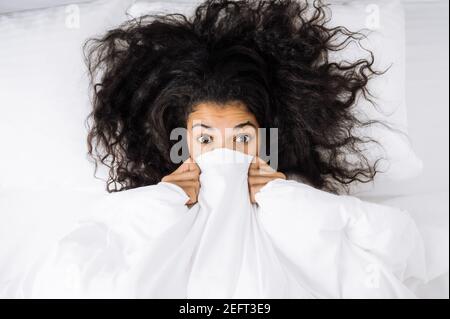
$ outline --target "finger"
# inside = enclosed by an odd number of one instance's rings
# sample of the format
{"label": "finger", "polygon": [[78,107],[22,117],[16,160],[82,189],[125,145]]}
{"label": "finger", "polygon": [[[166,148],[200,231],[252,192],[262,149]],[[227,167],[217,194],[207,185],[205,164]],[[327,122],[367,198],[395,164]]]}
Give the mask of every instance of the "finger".
{"label": "finger", "polygon": [[195,181],[191,187],[189,187],[192,192],[192,203],[196,203],[198,200],[199,193],[200,189],[201,186],[199,180]]}
{"label": "finger", "polygon": [[251,176],[253,177],[249,177],[248,180],[249,185],[254,185],[259,184],[266,183],[272,179],[271,177],[261,176]]}
{"label": "finger", "polygon": [[196,187],[189,187],[187,190],[188,195],[190,199],[188,202],[188,204],[193,204],[197,202],[198,198],[198,192]]}
{"label": "finger", "polygon": [[251,175],[269,174],[272,174],[276,172],[274,169],[269,166],[265,166],[257,168],[254,167],[250,167],[249,170],[248,174]]}
{"label": "finger", "polygon": [[192,204],[196,201],[195,200],[194,188],[190,187],[183,187],[183,189],[188,197],[189,197],[189,200],[185,203],[188,204]]}
{"label": "finger", "polygon": [[200,182],[196,180],[189,180],[185,181],[178,181],[173,183],[175,183],[181,187],[184,188],[191,188],[191,187],[195,188],[199,188]]}
{"label": "finger", "polygon": [[184,162],[186,165],[186,171],[195,171],[200,172],[200,169],[198,165],[192,157],[190,157]]}
{"label": "finger", "polygon": [[261,184],[253,186],[252,185],[249,189],[250,195],[250,200],[252,203],[256,203],[256,196],[255,196],[265,184]]}
{"label": "finger", "polygon": [[275,172],[275,170],[266,162],[260,158],[259,157],[255,157],[255,162],[250,165],[250,169],[254,170],[258,170],[259,169],[264,172]]}
{"label": "finger", "polygon": [[185,161],[185,162],[182,163],[173,173],[173,174],[186,172],[187,171],[189,170],[189,166],[188,165],[189,163]]}
{"label": "finger", "polygon": [[191,168],[192,167],[196,168],[194,167],[197,165],[191,157],[189,157],[173,172],[179,173],[187,171],[196,170]]}
{"label": "finger", "polygon": [[199,172],[195,171],[185,171],[187,172],[174,173],[170,175],[166,176],[164,181],[174,182],[177,181],[198,180],[199,178]]}
{"label": "finger", "polygon": [[194,193],[195,191],[194,196],[195,196],[194,198],[196,203],[198,200],[200,186],[199,185],[194,187]]}
{"label": "finger", "polygon": [[250,165],[250,167],[257,168],[260,166],[261,160],[258,156],[254,156]]}
{"label": "finger", "polygon": [[258,168],[259,167],[269,166],[264,160],[257,156],[256,158],[256,162]]}
{"label": "finger", "polygon": [[254,195],[252,191],[250,191],[250,201],[251,203],[255,203],[256,201]]}
{"label": "finger", "polygon": [[263,172],[264,171],[255,170],[251,169],[253,170],[249,170],[248,177],[250,177],[248,178],[261,176],[271,178],[279,178],[286,179],[286,175],[284,173],[275,171],[270,171],[272,172],[267,171]]}
{"label": "finger", "polygon": [[166,182],[175,183],[179,181],[194,180],[195,178],[196,177],[191,175],[193,174],[189,172],[182,172],[180,173],[173,173],[162,178],[161,182]]}
{"label": "finger", "polygon": [[189,166],[189,171],[191,171],[195,172],[200,173],[200,168],[197,163],[193,162],[188,164]]}
{"label": "finger", "polygon": [[284,179],[284,174],[278,172],[270,175],[261,175],[249,176],[248,179],[249,184],[252,185],[267,183],[272,180],[279,178]]}

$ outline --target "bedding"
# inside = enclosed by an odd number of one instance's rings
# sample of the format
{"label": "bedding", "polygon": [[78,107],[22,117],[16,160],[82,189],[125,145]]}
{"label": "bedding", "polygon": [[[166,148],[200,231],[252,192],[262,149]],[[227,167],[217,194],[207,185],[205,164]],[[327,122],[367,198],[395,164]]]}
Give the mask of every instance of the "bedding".
{"label": "bedding", "polygon": [[402,209],[407,210],[414,219],[421,233],[426,247],[427,269],[429,276],[434,279],[425,285],[418,285],[415,290],[418,296],[422,298],[449,298],[449,270],[448,266],[449,258],[449,208],[448,191],[436,192],[399,196],[371,198],[367,200]]}
{"label": "bedding", "polygon": [[[0,136],[3,148],[1,160],[0,202],[0,296],[29,296],[32,275],[38,256],[46,252],[56,239],[70,231],[72,223],[88,213],[96,205],[104,206],[106,210],[118,211],[116,204],[124,208],[132,202],[126,199],[134,193],[117,194],[122,198],[112,205],[103,190],[103,181],[96,181],[92,176],[92,169],[83,155],[85,151],[83,121],[89,107],[85,75],[80,47],[86,37],[103,33],[106,28],[122,21],[128,2],[124,1],[97,1],[79,6],[83,16],[79,30],[64,27],[65,7],[0,15],[0,68],[0,85],[6,90],[0,90]],[[434,144],[429,139],[444,141],[448,138],[448,115],[442,114],[444,110],[448,113],[448,93],[445,101],[445,94],[449,79],[441,80],[444,70],[439,66],[448,64],[444,50],[435,42],[445,29],[439,26],[448,24],[448,12],[446,19],[440,19],[448,9],[448,2],[443,1],[438,16],[440,22],[431,14],[437,10],[424,6],[410,8],[420,20],[409,24],[409,65],[409,86],[408,114],[415,131],[414,139],[416,148],[418,139],[423,145],[420,155],[426,158],[426,177],[402,183],[375,183],[375,188],[359,197],[408,210],[415,221],[424,240],[430,282],[416,286],[413,293],[422,298],[448,298],[448,180],[442,179],[446,156],[436,156]],[[358,6],[356,1],[346,1],[349,9],[346,14],[361,22],[363,6]],[[386,11],[382,16],[387,17],[389,25],[402,24],[402,11]],[[386,50],[395,42],[397,50],[402,50],[402,36],[397,32],[389,36],[389,44],[380,47]],[[432,97],[433,113],[422,108]],[[39,89],[23,91],[23,87],[33,88],[35,83],[40,83]],[[29,165],[30,154],[38,154],[33,156],[34,167]],[[137,196],[135,210],[140,207],[137,203],[145,198]],[[402,82],[399,78],[393,87]],[[400,119],[406,124],[406,116]],[[58,135],[53,133],[57,130],[62,133]],[[432,55],[433,59],[424,59]]]}
{"label": "bedding", "polygon": [[89,2],[91,0],[75,0],[77,1],[71,0],[17,0],[13,1],[0,1],[0,13],[9,13],[18,11],[33,10],[43,8],[59,6],[68,5],[75,3],[85,2]]}
{"label": "bedding", "polygon": [[406,211],[363,201],[351,196],[337,196],[294,181],[277,179],[270,182],[256,195],[257,204],[249,203],[247,172],[252,156],[228,149],[216,149],[195,158],[202,172],[200,176],[201,187],[197,204],[189,208],[185,204],[188,198],[182,189],[175,185],[163,182],[153,185],[113,194],[94,205],[95,209],[64,235],[48,253],[41,254],[34,265],[13,284],[12,279],[1,290],[26,297],[41,298],[276,298],[415,298],[412,286],[428,281],[424,243],[415,223]]}
{"label": "bedding", "polygon": [[58,187],[81,190],[103,189],[103,182],[93,177],[91,164],[86,158],[86,133],[85,120],[90,110],[89,83],[83,58],[82,45],[88,38],[103,34],[107,29],[117,25],[126,19],[125,12],[131,1],[127,0],[99,0],[88,3],[79,3],[72,7],[62,6],[43,9],[0,14],[0,142],[3,148],[0,159],[0,190],[17,189],[53,190]]}

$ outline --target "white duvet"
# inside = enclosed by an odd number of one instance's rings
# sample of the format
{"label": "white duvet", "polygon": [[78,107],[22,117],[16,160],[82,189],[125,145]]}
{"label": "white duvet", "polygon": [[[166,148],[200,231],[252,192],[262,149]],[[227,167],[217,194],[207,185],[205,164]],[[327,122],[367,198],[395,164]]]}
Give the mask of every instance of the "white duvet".
{"label": "white duvet", "polygon": [[196,160],[201,170],[200,179],[201,187],[197,204],[189,208],[185,205],[188,197],[180,187],[166,182],[107,195],[91,207],[92,212],[50,248],[24,276],[26,285],[2,290],[29,298],[414,298],[413,286],[427,281],[424,244],[415,223],[406,211],[364,201],[352,196],[337,196],[292,180],[276,179],[265,185],[256,196],[257,204],[251,204],[248,193],[247,174],[252,157],[236,151],[223,148],[200,155]]}

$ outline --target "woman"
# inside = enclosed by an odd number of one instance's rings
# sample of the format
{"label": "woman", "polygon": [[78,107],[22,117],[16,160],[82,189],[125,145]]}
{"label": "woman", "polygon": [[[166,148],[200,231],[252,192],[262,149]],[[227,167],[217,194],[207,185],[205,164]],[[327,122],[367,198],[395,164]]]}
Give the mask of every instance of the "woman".
{"label": "woman", "polygon": [[[415,297],[407,285],[424,278],[423,244],[415,224],[406,212],[337,194],[351,183],[371,181],[377,172],[375,164],[369,163],[360,148],[367,140],[352,134],[354,129],[372,123],[360,122],[351,111],[358,98],[369,97],[367,85],[370,78],[380,73],[372,69],[373,59],[347,63],[331,63],[327,53],[341,49],[349,42],[362,36],[342,28],[327,28],[327,9],[319,2],[281,0],[241,1],[209,0],[198,6],[191,20],[182,15],[151,16],[128,22],[99,39],[89,42],[87,55],[94,87],[94,108],[90,118],[89,152],[100,163],[111,168],[106,190],[124,195],[111,197],[116,214],[107,214],[107,206],[94,208],[101,219],[78,228],[60,242],[58,253],[37,273],[33,293],[36,297],[71,291],[77,296],[165,297],[358,298]],[[277,128],[279,138],[275,144],[261,135],[260,128]],[[271,166],[261,159],[262,149],[270,144]],[[221,165],[235,156],[243,162],[234,166]],[[57,288],[69,275],[76,279],[76,283]],[[305,183],[285,179],[289,174],[301,176]],[[180,127],[186,129],[186,134],[175,134]]]}
{"label": "woman", "polygon": [[[108,191],[118,191],[157,183],[163,179],[183,185],[194,204],[197,191],[197,176],[192,176],[191,182],[182,184],[177,179],[186,179],[174,171],[180,166],[170,156],[172,147],[179,141],[170,140],[171,132],[177,128],[187,128],[191,136],[197,139],[188,143],[198,143],[198,127],[193,131],[192,121],[203,121],[218,128],[233,127],[240,121],[249,121],[256,127],[278,129],[278,150],[271,151],[271,155],[278,158],[278,172],[273,177],[295,174],[317,188],[335,193],[348,190],[347,185],[353,182],[370,182],[377,172],[376,163],[370,163],[360,149],[373,140],[353,135],[355,129],[375,122],[361,122],[351,111],[357,100],[369,96],[367,85],[370,78],[379,73],[372,68],[374,60],[359,60],[353,64],[329,62],[328,53],[342,49],[352,41],[361,38],[362,34],[351,32],[343,27],[327,28],[327,8],[318,2],[313,5],[305,1],[207,1],[198,7],[190,20],[182,15],[146,16],[126,23],[120,27],[110,31],[102,38],[87,43],[87,55],[95,91],[90,133],[88,138],[90,154],[98,161],[111,167],[107,187]],[[205,133],[202,138],[202,150],[218,147],[212,135]],[[251,177],[251,191],[255,192],[270,178]]]}

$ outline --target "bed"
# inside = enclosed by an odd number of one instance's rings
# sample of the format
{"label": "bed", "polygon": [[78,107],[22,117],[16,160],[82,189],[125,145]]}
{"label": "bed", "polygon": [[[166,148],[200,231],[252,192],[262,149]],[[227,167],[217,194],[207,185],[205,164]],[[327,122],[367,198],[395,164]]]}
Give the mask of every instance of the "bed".
{"label": "bed", "polygon": [[[103,181],[92,177],[92,163],[86,160],[83,122],[89,108],[89,100],[85,88],[86,74],[78,71],[81,67],[79,44],[84,39],[122,21],[122,14],[134,2],[129,0],[97,1],[41,0],[0,3],[0,76],[0,136],[2,148],[0,162],[0,217],[9,223],[0,223],[0,272],[17,272],[28,263],[32,252],[45,249],[45,245],[25,245],[23,239],[38,235],[47,243],[60,234],[103,192]],[[443,0],[429,1],[402,1],[405,29],[405,58],[406,80],[404,84],[406,95],[405,103],[407,111],[407,127],[412,149],[423,164],[398,179],[381,178],[374,184],[358,189],[354,195],[364,200],[395,206],[407,210],[412,214],[421,230],[428,249],[432,279],[428,284],[417,288],[417,296],[424,298],[449,298],[448,260],[449,244],[448,117],[448,2]],[[41,232],[49,218],[61,227],[47,232]],[[52,20],[52,25],[37,24],[39,32],[27,31],[36,21]],[[14,18],[24,13],[23,28],[15,28]],[[108,6],[98,16],[84,10],[89,7],[99,9]],[[372,1],[365,4],[369,12],[371,3],[382,5],[385,1]],[[353,1],[337,1],[342,6],[351,6]],[[16,261],[14,265],[6,262],[12,258]],[[55,38],[45,39],[46,33]],[[20,52],[13,48],[24,48]]]}

